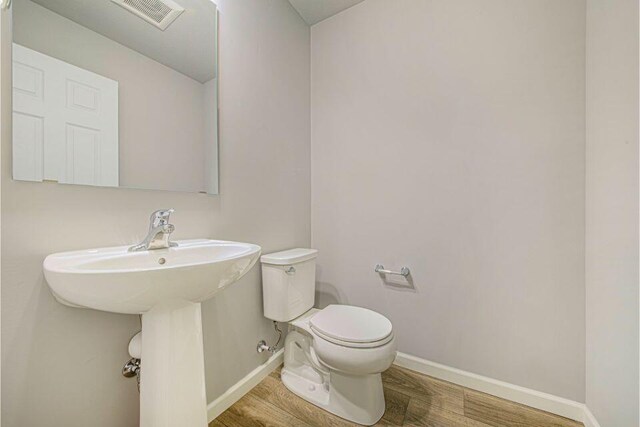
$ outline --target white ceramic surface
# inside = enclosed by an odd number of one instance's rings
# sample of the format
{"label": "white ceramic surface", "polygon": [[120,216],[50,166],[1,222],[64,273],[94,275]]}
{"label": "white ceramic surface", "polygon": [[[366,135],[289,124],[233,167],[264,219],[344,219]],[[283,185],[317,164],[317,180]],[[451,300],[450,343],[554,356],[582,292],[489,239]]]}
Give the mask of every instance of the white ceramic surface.
{"label": "white ceramic surface", "polygon": [[315,273],[317,250],[298,248],[261,256],[262,269],[264,316],[272,320],[289,322],[289,332],[285,340],[284,361],[281,377],[286,387],[294,393],[317,406],[348,420],[364,425],[373,425],[383,416],[385,404],[380,373],[391,365],[396,356],[396,344],[390,321],[379,313],[363,308],[344,305],[330,305],[322,310],[314,309],[315,285]]}
{"label": "white ceramic surface", "polygon": [[315,296],[316,264],[315,259],[317,255],[317,251],[310,249],[294,249],[265,255],[261,257],[262,270],[263,304],[263,313],[266,318],[281,322],[288,322],[300,316],[314,306]]}
{"label": "white ceramic surface", "polygon": [[310,320],[311,329],[317,334],[330,341],[343,345],[348,345],[349,343],[368,344],[372,344],[372,346],[379,346],[381,341],[389,337],[392,333],[392,324],[387,318],[380,314],[367,308],[344,305],[333,304],[326,307],[322,310]]}
{"label": "white ceramic surface", "polygon": [[221,289],[242,277],[257,261],[262,248],[252,244],[201,239],[197,240],[179,241],[177,247],[151,251],[129,252],[127,246],[67,252],[50,255],[44,261],[45,276],[54,295],[62,304],[119,313],[142,314],[141,352],[140,427],[206,427],[207,421],[201,307],[200,302],[210,298]]}
{"label": "white ceramic surface", "polygon": [[178,241],[179,247],[152,251],[128,252],[128,246],[114,247],[66,252],[49,255],[44,262],[45,277],[55,297],[63,304],[117,313],[142,314],[163,301],[178,298],[193,302],[200,302],[210,298],[221,289],[236,281],[254,265],[258,258],[261,248],[252,244],[202,239]]}
{"label": "white ceramic surface", "polygon": [[370,348],[348,347],[330,342],[315,334],[310,326],[311,319],[320,314],[323,310],[312,309],[290,323],[290,330],[285,340],[285,360],[281,375],[282,381],[289,390],[306,400],[328,411],[353,422],[364,425],[372,425],[379,421],[385,410],[381,373],[391,366],[396,355],[396,343],[393,337],[379,346]]}
{"label": "white ceramic surface", "polygon": [[279,252],[262,255],[260,259],[262,264],[279,265],[289,265],[296,264],[316,258],[318,251],[314,249],[297,248]]}

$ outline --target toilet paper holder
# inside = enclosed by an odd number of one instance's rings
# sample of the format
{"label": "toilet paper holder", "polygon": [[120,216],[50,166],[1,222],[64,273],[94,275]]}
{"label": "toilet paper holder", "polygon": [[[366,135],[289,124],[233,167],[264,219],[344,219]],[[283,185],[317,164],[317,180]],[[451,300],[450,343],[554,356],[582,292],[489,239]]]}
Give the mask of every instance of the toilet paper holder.
{"label": "toilet paper holder", "polygon": [[375,272],[380,274],[391,275],[399,275],[404,277],[408,277],[411,273],[409,268],[407,267],[402,267],[400,271],[399,272],[390,270],[386,270],[382,264],[377,264],[375,267]]}

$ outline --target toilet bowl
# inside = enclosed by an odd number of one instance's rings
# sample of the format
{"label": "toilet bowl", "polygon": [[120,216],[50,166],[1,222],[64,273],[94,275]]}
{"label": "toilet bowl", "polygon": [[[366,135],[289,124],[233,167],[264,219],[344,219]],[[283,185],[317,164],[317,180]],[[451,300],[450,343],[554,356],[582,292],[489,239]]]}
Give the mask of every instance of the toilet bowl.
{"label": "toilet bowl", "polygon": [[[383,415],[385,407],[381,376],[381,372],[389,368],[395,358],[396,352],[396,345],[390,322],[380,314],[363,308],[350,306],[331,305],[323,310],[312,309],[290,323],[291,329],[285,341],[285,360],[281,375],[282,381],[288,389],[308,401],[328,411],[348,420],[365,425],[375,424]],[[357,325],[365,326],[369,321],[381,319],[387,320],[388,326],[383,337],[379,339],[372,334],[351,334],[344,341],[324,334],[333,332],[339,334],[346,327]],[[324,320],[330,316],[347,321],[324,324],[322,330],[315,326],[317,318]]]}
{"label": "toilet bowl", "polygon": [[364,425],[373,425],[383,416],[385,405],[381,376],[381,372],[389,368],[396,356],[396,345],[391,322],[382,315],[366,308],[344,305],[330,305],[321,310],[313,308],[315,285],[315,259],[317,251],[310,249],[296,249],[273,254],[265,255],[261,258],[263,271],[263,291],[265,318],[289,323],[289,332],[285,340],[284,353],[284,366],[281,373],[282,382],[289,390],[315,405],[350,421]]}

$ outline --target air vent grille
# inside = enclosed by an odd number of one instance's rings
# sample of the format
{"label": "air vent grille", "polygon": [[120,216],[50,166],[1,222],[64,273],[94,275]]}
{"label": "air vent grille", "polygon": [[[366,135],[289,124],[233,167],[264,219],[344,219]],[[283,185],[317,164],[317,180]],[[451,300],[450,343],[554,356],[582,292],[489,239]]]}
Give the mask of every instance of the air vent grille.
{"label": "air vent grille", "polygon": [[161,29],[165,30],[184,10],[181,6],[171,0],[111,0],[139,17]]}
{"label": "air vent grille", "polygon": [[168,16],[172,9],[160,1],[156,0],[124,0],[124,4],[125,4],[148,17],[150,19],[159,24]]}

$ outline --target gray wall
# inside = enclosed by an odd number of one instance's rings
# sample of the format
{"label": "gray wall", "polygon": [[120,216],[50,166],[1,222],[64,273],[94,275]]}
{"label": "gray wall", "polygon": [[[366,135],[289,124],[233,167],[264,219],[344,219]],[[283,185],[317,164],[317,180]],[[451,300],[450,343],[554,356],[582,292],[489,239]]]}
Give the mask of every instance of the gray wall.
{"label": "gray wall", "polygon": [[[584,267],[585,2],[581,0],[406,0],[399,2],[368,0],[312,27],[312,245],[319,249],[319,304],[337,301],[368,307],[387,315],[394,325],[400,351],[490,377],[579,401],[584,399],[584,338],[585,334]],[[383,284],[372,268],[379,262],[394,270],[406,265],[412,269],[415,291]]]}
{"label": "gray wall", "polygon": [[[174,207],[175,238],[207,237],[259,243],[265,252],[310,244],[309,124],[309,29],[285,0],[220,0],[220,134],[221,196],[80,187],[11,181],[10,176],[10,110],[2,110],[2,419],[5,427],[71,426],[137,427],[138,397],[134,381],[121,378],[120,371],[127,356],[127,340],[140,329],[138,317],[63,307],[52,298],[41,272],[41,262],[48,253],[82,248],[130,244],[144,236],[150,211],[163,207]],[[254,351],[258,338],[273,338],[271,323],[262,317],[260,270],[255,267],[246,277],[203,306],[208,401],[212,400],[266,359]],[[10,93],[10,83],[4,78],[11,66],[6,55],[2,56],[2,93]],[[4,53],[10,42],[8,28],[3,24],[1,44]]]}
{"label": "gray wall", "polygon": [[639,407],[638,296],[638,193],[638,112],[638,2],[634,0],[587,0],[587,54],[586,217],[586,404],[603,427],[637,427],[640,423],[638,416]]}
{"label": "gray wall", "polygon": [[119,166],[120,186],[126,187],[198,192],[206,190],[204,165],[205,143],[213,143],[206,139],[204,103],[205,86],[201,83],[53,12],[29,0],[15,0],[13,5],[14,27],[14,42],[119,82]]}

